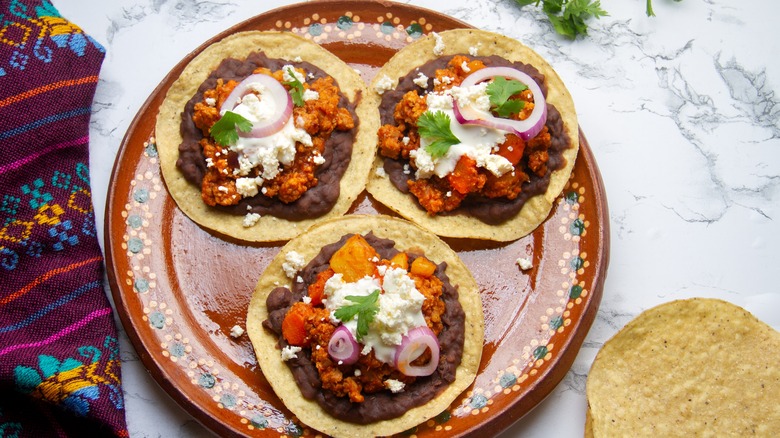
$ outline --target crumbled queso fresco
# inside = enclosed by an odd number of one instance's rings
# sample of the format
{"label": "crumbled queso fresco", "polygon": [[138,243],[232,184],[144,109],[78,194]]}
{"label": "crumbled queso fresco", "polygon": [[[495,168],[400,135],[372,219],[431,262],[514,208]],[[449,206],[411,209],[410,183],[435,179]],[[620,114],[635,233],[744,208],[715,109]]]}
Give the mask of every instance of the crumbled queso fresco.
{"label": "crumbled queso fresco", "polygon": [[238,338],[244,334],[244,329],[238,325],[236,325],[232,327],[230,332],[230,336],[234,338]]}
{"label": "crumbled queso fresco", "polygon": [[299,352],[303,349],[301,347],[293,346],[287,345],[289,346],[284,347],[281,352],[281,357],[283,361],[287,361],[294,358],[297,358],[297,352]]}
{"label": "crumbled queso fresco", "polygon": [[384,381],[384,383],[387,388],[393,393],[397,393],[403,391],[405,385],[403,382],[393,379],[389,379]]}
{"label": "crumbled queso fresco", "polygon": [[288,278],[292,279],[296,277],[298,271],[304,267],[306,263],[304,257],[300,254],[294,251],[288,251],[285,256],[285,261],[282,266],[285,273]]}
{"label": "crumbled queso fresco", "polygon": [[428,84],[428,79],[429,79],[424,73],[420,72],[419,72],[418,76],[412,81],[418,86],[422,88],[427,88]]}
{"label": "crumbled queso fresco", "polygon": [[478,45],[469,47],[469,51],[468,49],[470,55],[475,57],[478,56],[478,51],[481,46],[481,43],[477,43],[477,44]]}
{"label": "crumbled queso fresco", "polygon": [[433,49],[433,53],[438,56],[442,56],[445,46],[442,38],[438,33],[434,32],[432,34],[435,40],[435,45]]}
{"label": "crumbled queso fresco", "polygon": [[254,226],[260,220],[261,216],[260,214],[254,213],[247,213],[244,217],[242,224],[245,228],[248,228]]}
{"label": "crumbled queso fresco", "polygon": [[521,257],[516,260],[516,264],[520,267],[521,270],[527,270],[531,269],[533,266],[531,259]]}
{"label": "crumbled queso fresco", "polygon": [[383,74],[377,81],[375,84],[375,91],[381,95],[385,92],[393,89],[393,82],[390,77],[385,74]]}

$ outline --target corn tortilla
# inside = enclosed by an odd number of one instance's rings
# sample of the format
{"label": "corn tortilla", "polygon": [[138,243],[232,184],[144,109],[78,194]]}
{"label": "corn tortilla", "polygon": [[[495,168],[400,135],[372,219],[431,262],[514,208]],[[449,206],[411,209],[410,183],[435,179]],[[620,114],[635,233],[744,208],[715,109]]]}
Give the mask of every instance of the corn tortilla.
{"label": "corn tortilla", "polygon": [[[552,173],[549,185],[545,193],[530,198],[516,216],[498,225],[490,225],[463,213],[432,216],[418,205],[413,195],[399,192],[387,177],[379,176],[375,171],[382,167],[383,159],[378,154],[374,160],[374,170],[370,174],[367,188],[373,197],[402,216],[442,236],[462,238],[474,238],[498,241],[511,241],[528,234],[546,219],[557,196],[561,193],[572,171],[579,147],[577,118],[572,98],[559,76],[543,58],[519,41],[495,33],[474,29],[457,29],[438,33],[444,45],[442,56],[457,54],[468,54],[470,48],[477,48],[479,56],[497,55],[512,62],[519,61],[533,66],[545,76],[548,89],[547,102],[556,107],[561,114],[565,130],[571,141],[571,145],[564,153],[565,163],[564,167]],[[369,89],[372,101],[378,108],[381,97],[376,91],[377,82],[386,76],[393,81],[393,89],[398,83],[398,79],[406,75],[416,67],[440,57],[433,52],[437,43],[435,35],[431,34],[409,45],[395,54],[377,73]]]}
{"label": "corn tortilla", "polygon": [[595,358],[587,382],[588,408],[585,437],[642,436],[655,437],[678,436],[780,436],[780,412],[775,404],[780,398],[780,334],[742,308],[720,300],[695,298],[664,304],[642,313],[605,344]]}
{"label": "corn tortilla", "polygon": [[[369,169],[375,153],[371,136],[375,136],[379,121],[377,109],[371,106],[365,98],[367,93],[365,84],[359,74],[337,57],[319,45],[290,33],[250,31],[231,35],[207,47],[185,67],[180,77],[171,85],[159,110],[156,127],[156,140],[161,162],[161,169],[167,188],[180,209],[191,219],[203,227],[221,234],[249,242],[266,242],[286,240],[300,233],[317,221],[343,215],[365,187]],[[201,200],[201,188],[188,183],[176,165],[179,144],[183,141],[180,132],[181,114],[187,101],[196,93],[198,88],[216,67],[226,58],[245,59],[251,52],[262,51],[270,58],[292,60],[298,57],[320,68],[335,79],[340,89],[352,103],[357,103],[355,111],[359,121],[350,164],[340,182],[340,195],[334,207],[323,216],[297,221],[291,221],[265,215],[252,227],[243,227],[243,216],[230,214],[208,206]]]}
{"label": "corn tortilla", "polygon": [[[464,264],[450,248],[436,236],[409,222],[386,216],[349,215],[315,225],[306,232],[286,244],[261,276],[250,303],[247,318],[247,332],[253,344],[260,368],[278,396],[289,410],[308,426],[335,437],[351,437],[384,436],[402,432],[443,412],[475,379],[481,358],[483,343],[484,319],[476,282]],[[371,231],[378,237],[394,240],[396,249],[405,250],[422,249],[426,257],[437,263],[447,261],[446,273],[452,284],[458,288],[459,300],[465,313],[465,333],[463,353],[461,363],[456,372],[456,379],[443,392],[426,404],[411,409],[398,418],[361,425],[338,420],[326,413],[315,401],[304,398],[298,388],[288,367],[282,360],[275,335],[262,327],[262,322],[268,318],[266,298],[277,285],[290,286],[291,282],[282,268],[287,253],[294,251],[302,255],[307,262],[316,256],[323,246],[337,241],[344,235],[350,233],[366,234]]]}

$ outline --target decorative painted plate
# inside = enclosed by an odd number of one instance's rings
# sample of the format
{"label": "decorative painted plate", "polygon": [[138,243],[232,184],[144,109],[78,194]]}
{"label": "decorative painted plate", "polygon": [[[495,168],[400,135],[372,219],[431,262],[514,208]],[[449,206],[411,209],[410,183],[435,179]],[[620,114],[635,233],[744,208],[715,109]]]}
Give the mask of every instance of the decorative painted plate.
{"label": "decorative painted plate", "polygon": [[[317,436],[284,408],[259,370],[248,336],[232,337],[233,326],[245,327],[246,309],[258,277],[281,247],[277,245],[247,245],[213,236],[196,225],[177,209],[162,182],[154,136],[155,115],[168,87],[200,48],[177,65],[155,90],[137,114],[122,143],[112,175],[106,219],[107,264],[110,284],[121,321],[144,363],[158,383],[193,416],[220,435],[270,436]],[[587,142],[582,135],[580,152],[570,181],[545,222],[529,236],[510,243],[487,243],[483,241],[447,240],[472,270],[480,288],[486,323],[483,359],[475,383],[444,412],[407,433],[413,436],[456,436],[479,430],[481,436],[494,436],[539,403],[561,380],[570,367],[595,316],[600,300],[608,262],[609,239],[607,205],[601,178]],[[270,11],[240,24],[215,37],[213,41],[235,32],[250,30],[285,30],[318,42],[360,71],[367,83],[379,67],[400,48],[427,33],[468,26],[452,18],[424,9],[399,4],[358,1],[333,1],[298,4]],[[390,213],[364,193],[356,202],[352,213]],[[522,271],[515,261],[521,257],[532,261],[532,269]]]}

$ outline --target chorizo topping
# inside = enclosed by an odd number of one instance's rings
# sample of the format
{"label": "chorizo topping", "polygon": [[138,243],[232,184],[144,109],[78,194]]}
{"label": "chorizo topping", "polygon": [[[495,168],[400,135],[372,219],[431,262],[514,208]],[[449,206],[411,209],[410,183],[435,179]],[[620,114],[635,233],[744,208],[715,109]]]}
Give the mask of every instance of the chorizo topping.
{"label": "chorizo topping", "polygon": [[470,197],[479,202],[492,199],[512,201],[518,197],[532,174],[540,178],[547,174],[548,149],[551,145],[550,135],[546,125],[547,107],[543,93],[533,78],[520,70],[509,67],[488,67],[479,59],[470,60],[466,55],[454,55],[444,68],[437,68],[432,88],[407,91],[394,108],[394,123],[383,125],[378,131],[380,155],[395,160],[407,160],[414,174],[405,181],[409,191],[429,214],[433,215],[454,210]]}
{"label": "chorizo topping", "polygon": [[285,204],[295,202],[309,189],[317,185],[316,169],[324,163],[323,153],[326,141],[334,130],[347,131],[355,127],[355,123],[348,109],[339,107],[340,92],[332,77],[323,77],[306,84],[306,71],[287,64],[275,72],[261,66],[241,82],[217,80],[215,88],[203,92],[203,101],[195,104],[192,120],[205,136],[200,144],[206,159],[206,172],[201,184],[202,198],[206,204],[228,206],[238,204],[242,199],[260,196],[277,199]]}

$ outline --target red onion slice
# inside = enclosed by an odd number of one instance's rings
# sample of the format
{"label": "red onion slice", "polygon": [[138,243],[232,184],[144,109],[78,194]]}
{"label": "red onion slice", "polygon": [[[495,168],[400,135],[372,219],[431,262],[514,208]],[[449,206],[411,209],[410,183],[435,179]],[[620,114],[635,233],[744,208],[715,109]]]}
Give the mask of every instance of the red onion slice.
{"label": "red onion slice", "polygon": [[346,326],[340,325],[334,332],[329,342],[328,349],[329,355],[335,360],[347,365],[354,364],[359,359],[359,346],[352,334]]}
{"label": "red onion slice", "polygon": [[[394,364],[397,369],[405,375],[410,376],[427,376],[432,374],[438,366],[440,351],[438,340],[434,333],[426,326],[419,326],[408,331],[407,335],[403,337],[401,345],[396,350]],[[428,363],[422,366],[418,366],[412,365],[412,362],[418,358],[424,353],[426,349],[431,349],[431,357]]]}
{"label": "red onion slice", "polygon": [[257,83],[261,84],[265,89],[262,94],[263,99],[270,98],[274,103],[277,109],[274,113],[274,117],[254,123],[251,131],[246,133],[239,131],[239,136],[257,138],[269,136],[277,132],[282,129],[292,114],[293,108],[293,102],[289,94],[282,84],[272,77],[265,74],[253,74],[244,79],[236,86],[223,103],[220,108],[220,112],[231,111],[239,104],[240,99],[246,95],[255,91],[250,85]]}
{"label": "red onion slice", "polygon": [[461,106],[456,98],[453,108],[455,116],[460,124],[473,124],[512,132],[524,140],[532,139],[542,130],[546,122],[547,114],[547,108],[545,98],[540,87],[530,76],[523,72],[509,67],[487,67],[473,72],[462,81],[461,87],[471,86],[488,79],[499,76],[517,80],[525,84],[532,93],[534,101],[534,108],[528,118],[524,120],[517,120],[495,117],[491,113],[479,110],[469,106]]}

